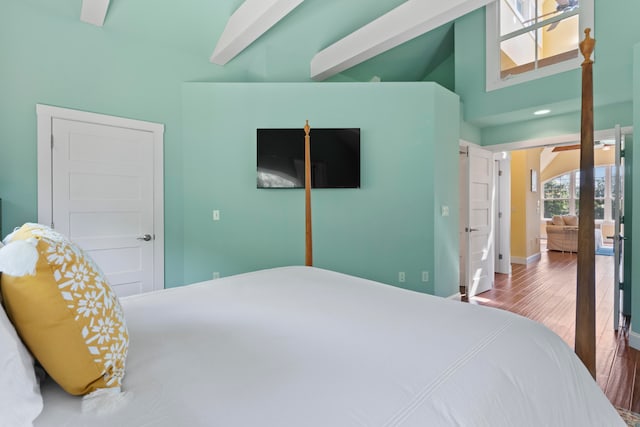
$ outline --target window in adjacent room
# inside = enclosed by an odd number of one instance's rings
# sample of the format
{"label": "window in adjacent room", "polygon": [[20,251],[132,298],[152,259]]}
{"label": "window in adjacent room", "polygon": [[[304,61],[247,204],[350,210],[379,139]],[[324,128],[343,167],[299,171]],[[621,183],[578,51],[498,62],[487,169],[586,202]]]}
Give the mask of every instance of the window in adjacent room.
{"label": "window in adjacent room", "polygon": [[[580,179],[580,170],[575,170],[551,179],[543,183],[543,189],[542,198],[544,210],[543,211],[543,219],[549,220],[555,215],[579,215],[579,203],[580,191],[579,187]],[[594,220],[613,221],[613,202],[615,195],[615,183],[613,165],[594,167]]]}
{"label": "window in adjacent room", "polygon": [[593,0],[497,0],[487,6],[487,91],[505,86],[546,76],[578,67],[582,61],[578,46],[580,40],[584,39],[584,28],[593,26]]}

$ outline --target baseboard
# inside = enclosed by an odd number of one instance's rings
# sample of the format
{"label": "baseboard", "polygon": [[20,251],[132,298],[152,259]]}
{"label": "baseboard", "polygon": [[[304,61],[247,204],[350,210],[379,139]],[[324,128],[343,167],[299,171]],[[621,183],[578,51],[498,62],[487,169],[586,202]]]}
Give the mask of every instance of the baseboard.
{"label": "baseboard", "polygon": [[520,257],[516,257],[512,256],[511,258],[511,262],[517,264],[527,265],[531,263],[535,262],[541,259],[541,253],[539,252],[537,253],[532,255],[526,258]]}
{"label": "baseboard", "polygon": [[637,350],[640,350],[640,333],[637,333],[632,330],[630,325],[629,332],[629,345],[633,348]]}

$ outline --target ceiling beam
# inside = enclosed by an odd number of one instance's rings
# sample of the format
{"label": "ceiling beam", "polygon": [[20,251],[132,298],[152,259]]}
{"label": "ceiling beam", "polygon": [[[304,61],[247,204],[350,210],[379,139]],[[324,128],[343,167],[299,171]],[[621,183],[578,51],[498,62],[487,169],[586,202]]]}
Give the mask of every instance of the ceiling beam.
{"label": "ceiling beam", "polygon": [[319,52],[311,59],[311,78],[315,80],[323,80],[354,66],[453,20],[454,20],[495,0],[409,0],[399,6]]}
{"label": "ceiling beam", "polygon": [[103,26],[107,13],[110,1],[111,0],[82,0],[82,4],[80,18],[81,21],[101,27]]}
{"label": "ceiling beam", "polygon": [[305,0],[246,0],[230,17],[224,30],[218,41],[210,60],[212,63],[223,65],[227,63],[304,1]]}

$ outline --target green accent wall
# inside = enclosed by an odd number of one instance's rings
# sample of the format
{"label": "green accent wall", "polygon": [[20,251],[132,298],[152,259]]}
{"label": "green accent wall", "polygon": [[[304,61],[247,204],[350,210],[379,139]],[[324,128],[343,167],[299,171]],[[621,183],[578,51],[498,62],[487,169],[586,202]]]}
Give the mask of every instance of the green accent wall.
{"label": "green accent wall", "polygon": [[[361,131],[361,189],[317,189],[312,192],[314,265],[419,291],[448,297],[458,291],[458,180],[457,176],[459,99],[456,95],[433,83],[337,83],[315,84],[283,83],[187,83],[183,85],[184,242],[184,274],[186,283],[210,279],[215,270],[224,276],[262,268],[304,263],[304,191],[300,189],[256,189],[256,128],[302,128],[309,118],[313,139],[313,127],[359,127]],[[212,209],[220,209],[221,221],[212,221]],[[449,206],[450,217],[440,216],[441,205]],[[429,271],[430,282],[421,282],[421,271]],[[406,272],[406,283],[398,283],[399,271]]]}
{"label": "green accent wall", "polygon": [[[37,220],[36,107],[39,103],[165,124],[164,168],[165,188],[165,278],[167,285],[183,283],[182,152],[180,139],[181,127],[181,82],[206,75],[212,66],[206,60],[206,51],[202,52],[204,60],[189,49],[166,44],[143,43],[136,36],[108,27],[100,28],[79,22],[80,3],[61,8],[39,2],[4,2],[0,16],[0,149],[0,194],[3,214],[2,235],[25,222]],[[110,14],[122,13],[137,16],[146,7],[136,2],[113,5]],[[135,28],[151,31],[157,22],[146,17]],[[172,21],[170,16],[164,22]]]}
{"label": "green accent wall", "polygon": [[[529,115],[540,106],[550,106],[554,112],[576,112],[580,110],[581,83],[581,69],[576,69],[536,80],[486,92],[485,30],[486,24],[485,9],[483,8],[464,16],[455,22],[455,60],[456,78],[455,87],[464,104],[464,120],[479,126],[494,125],[493,121],[499,119],[504,123],[505,118],[523,120],[523,114]],[[640,28],[635,20],[640,14],[640,2],[630,2],[622,0],[595,1],[595,23],[592,35],[596,40],[594,71],[594,95],[595,117],[599,108],[610,104],[629,103],[632,99],[632,65],[633,47],[640,39]]]}

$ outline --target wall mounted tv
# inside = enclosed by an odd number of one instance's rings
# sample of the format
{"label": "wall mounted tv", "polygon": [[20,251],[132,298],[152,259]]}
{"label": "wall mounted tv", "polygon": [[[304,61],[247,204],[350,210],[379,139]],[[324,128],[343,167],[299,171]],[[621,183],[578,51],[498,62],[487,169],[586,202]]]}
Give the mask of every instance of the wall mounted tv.
{"label": "wall mounted tv", "polygon": [[[313,188],[360,188],[360,128],[312,128],[310,132],[311,166],[311,179]],[[304,188],[304,138],[305,134],[302,128],[295,129],[257,129],[257,188]]]}

